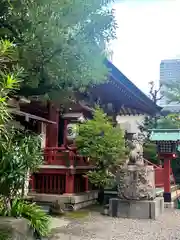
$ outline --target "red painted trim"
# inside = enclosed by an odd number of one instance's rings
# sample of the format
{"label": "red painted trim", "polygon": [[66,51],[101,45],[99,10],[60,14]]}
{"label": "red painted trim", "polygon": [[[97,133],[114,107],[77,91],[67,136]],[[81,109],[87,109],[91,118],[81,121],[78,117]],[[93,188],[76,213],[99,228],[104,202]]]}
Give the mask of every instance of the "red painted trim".
{"label": "red painted trim", "polygon": [[176,158],[173,156],[177,154],[173,153],[161,153],[160,155],[159,153],[159,158],[162,159],[171,159]]}
{"label": "red painted trim", "polygon": [[59,146],[61,147],[46,147],[45,150],[46,151],[58,150],[56,151],[60,150],[58,151],[62,150],[66,150],[67,149],[63,146]]}
{"label": "red painted trim", "polygon": [[39,172],[36,174],[62,174],[62,175],[67,173],[69,170],[67,169],[39,169]]}

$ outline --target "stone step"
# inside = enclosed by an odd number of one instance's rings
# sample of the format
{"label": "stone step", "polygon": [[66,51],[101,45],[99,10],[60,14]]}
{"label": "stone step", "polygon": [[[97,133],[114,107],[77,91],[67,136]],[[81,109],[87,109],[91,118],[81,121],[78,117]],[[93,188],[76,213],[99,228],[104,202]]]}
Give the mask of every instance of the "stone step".
{"label": "stone step", "polygon": [[170,202],[165,202],[164,205],[165,208],[172,208],[170,209],[174,208],[178,208],[178,204],[177,200],[180,196],[180,189],[174,191],[172,191],[171,194],[172,201]]}
{"label": "stone step", "polygon": [[[162,197],[164,192],[164,189],[162,188],[156,188],[156,196],[158,197]],[[173,192],[179,189],[180,187],[179,185],[171,185],[171,192]]]}

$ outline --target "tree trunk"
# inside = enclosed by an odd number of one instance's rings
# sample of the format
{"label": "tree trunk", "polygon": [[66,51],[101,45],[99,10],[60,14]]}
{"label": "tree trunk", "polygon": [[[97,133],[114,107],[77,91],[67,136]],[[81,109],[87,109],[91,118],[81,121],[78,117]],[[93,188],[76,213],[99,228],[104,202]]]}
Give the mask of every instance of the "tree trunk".
{"label": "tree trunk", "polygon": [[7,213],[7,216],[11,216],[11,198],[9,197],[4,197],[3,200],[5,209]]}

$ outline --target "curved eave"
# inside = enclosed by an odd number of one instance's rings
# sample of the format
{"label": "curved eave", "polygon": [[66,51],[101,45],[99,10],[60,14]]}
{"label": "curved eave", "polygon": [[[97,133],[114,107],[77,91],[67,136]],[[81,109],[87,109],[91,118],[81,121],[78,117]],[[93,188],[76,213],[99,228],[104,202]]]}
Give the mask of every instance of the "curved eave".
{"label": "curved eave", "polygon": [[114,66],[110,61],[106,60],[105,63],[109,70],[111,76],[118,85],[126,91],[127,95],[132,96],[132,97],[137,103],[138,104],[137,109],[141,109],[144,113],[151,114],[153,115],[160,112],[162,108],[153,103],[153,101],[144,94],[140,89],[136,87],[136,85],[131,82],[127,77]]}

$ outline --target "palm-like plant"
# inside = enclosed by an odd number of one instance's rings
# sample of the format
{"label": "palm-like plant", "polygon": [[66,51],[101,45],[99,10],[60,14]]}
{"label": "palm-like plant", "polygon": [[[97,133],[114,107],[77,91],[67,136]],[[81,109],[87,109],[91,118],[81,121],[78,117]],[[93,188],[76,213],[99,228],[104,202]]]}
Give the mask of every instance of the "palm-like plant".
{"label": "palm-like plant", "polygon": [[29,204],[20,200],[14,200],[21,196],[18,190],[23,189],[25,181],[27,180],[27,173],[36,170],[38,166],[42,163],[42,156],[39,137],[37,136],[19,132],[13,128],[9,128],[7,123],[12,118],[8,110],[7,101],[10,95],[12,95],[18,87],[21,71],[17,66],[16,46],[6,40],[5,41],[1,40],[0,43],[0,193],[1,197],[0,208],[0,215],[4,216],[23,217],[29,220],[30,226],[35,229],[40,236],[47,234],[49,222],[49,218],[42,209],[41,209],[35,204]]}
{"label": "palm-like plant", "polygon": [[12,43],[7,40],[0,40],[0,130],[3,131],[5,130],[5,122],[6,124],[10,117],[7,106],[7,100],[10,94],[11,94],[16,90],[18,89],[18,84],[20,80],[20,75],[22,71],[22,69],[17,67],[17,55],[16,48]]}
{"label": "palm-like plant", "polygon": [[[6,152],[7,151],[6,147],[8,146],[5,144],[9,142],[9,137],[10,135],[5,127],[11,116],[8,110],[7,103],[10,94],[12,94],[18,87],[18,81],[19,72],[17,67],[15,67],[15,66],[17,62],[16,51],[16,47],[11,43],[7,40],[0,40],[0,149],[1,153]],[[4,166],[5,162],[3,162],[3,158],[2,154],[1,155],[0,163],[1,167],[1,171],[4,171]],[[10,202],[6,200],[7,206],[7,208],[10,208]],[[1,190],[3,186],[4,185],[1,185]],[[1,178],[1,181],[3,181],[3,178]],[[6,177],[5,174],[4,177]]]}

